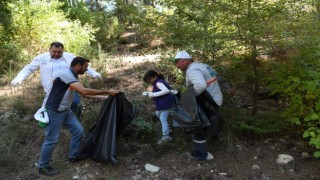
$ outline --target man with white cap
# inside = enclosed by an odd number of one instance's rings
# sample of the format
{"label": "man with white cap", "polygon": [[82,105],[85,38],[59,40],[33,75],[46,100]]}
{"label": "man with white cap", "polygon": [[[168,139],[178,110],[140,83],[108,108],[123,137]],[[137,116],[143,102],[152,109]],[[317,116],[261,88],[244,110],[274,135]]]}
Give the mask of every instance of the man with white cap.
{"label": "man with white cap", "polygon": [[[217,75],[215,71],[208,65],[203,63],[194,62],[192,58],[186,51],[181,51],[176,53],[176,57],[169,59],[175,62],[176,67],[186,73],[185,80],[186,78],[186,87],[193,86],[197,99],[201,96],[207,91],[213,99],[212,106],[216,109],[215,112],[217,112],[219,108],[222,104],[223,97],[217,79]],[[194,143],[191,154],[187,154],[189,159],[202,160],[209,160],[213,159],[212,154],[207,151],[206,143],[207,137],[206,128],[200,127],[192,131],[192,139]]]}

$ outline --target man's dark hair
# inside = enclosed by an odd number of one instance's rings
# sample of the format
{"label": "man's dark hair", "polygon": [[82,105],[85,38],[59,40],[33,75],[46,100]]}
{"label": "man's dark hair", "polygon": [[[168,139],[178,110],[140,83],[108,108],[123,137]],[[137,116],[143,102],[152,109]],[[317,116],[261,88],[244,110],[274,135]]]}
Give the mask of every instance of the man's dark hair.
{"label": "man's dark hair", "polygon": [[89,62],[91,61],[83,57],[75,57],[72,61],[70,66],[73,67],[77,65],[78,64],[80,64],[82,66],[86,63],[84,62]]}
{"label": "man's dark hair", "polygon": [[62,43],[58,42],[53,42],[50,44],[50,48],[54,47],[53,46],[57,48],[61,47],[64,48],[64,45]]}

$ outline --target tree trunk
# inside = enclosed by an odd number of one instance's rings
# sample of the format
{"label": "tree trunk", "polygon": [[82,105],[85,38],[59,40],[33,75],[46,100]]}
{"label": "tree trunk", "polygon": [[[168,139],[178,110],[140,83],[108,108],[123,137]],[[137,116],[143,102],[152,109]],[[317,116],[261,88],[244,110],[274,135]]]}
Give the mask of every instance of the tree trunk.
{"label": "tree trunk", "polygon": [[255,115],[257,111],[257,98],[259,87],[259,81],[258,77],[259,77],[258,73],[257,58],[257,52],[256,33],[253,28],[250,20],[255,17],[252,17],[252,1],[250,0],[248,0],[247,9],[248,7],[248,17],[249,35],[249,40],[250,52],[251,55],[250,59],[252,64],[253,72],[253,77],[252,98],[253,104],[252,115]]}

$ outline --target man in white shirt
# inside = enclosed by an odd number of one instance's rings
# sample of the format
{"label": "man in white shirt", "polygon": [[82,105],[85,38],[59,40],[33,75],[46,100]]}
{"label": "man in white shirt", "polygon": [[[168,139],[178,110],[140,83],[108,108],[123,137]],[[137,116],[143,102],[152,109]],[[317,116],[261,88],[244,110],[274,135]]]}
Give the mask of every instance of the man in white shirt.
{"label": "man in white shirt", "polygon": [[[217,112],[219,108],[222,104],[223,98],[217,78],[218,78],[216,73],[209,65],[202,63],[194,62],[191,56],[185,51],[181,51],[176,54],[175,58],[171,58],[170,60],[174,61],[177,68],[185,72],[186,86],[189,87],[189,86],[193,87],[195,94],[197,98],[197,104],[198,102],[198,98],[203,95],[207,91],[213,99],[211,106],[213,107],[215,112]],[[205,128],[200,127],[192,131],[192,138],[194,145],[190,154],[188,154],[189,159],[202,160],[209,160],[213,159],[212,154],[207,151],[206,145],[207,137],[207,133]]]}
{"label": "man in white shirt", "polygon": [[[37,56],[32,60],[32,62],[25,66],[17,75],[11,82],[11,85],[16,86],[20,84],[25,80],[39,68],[40,68],[40,80],[45,92],[47,93],[52,83],[54,75],[61,70],[68,70],[72,61],[76,57],[70,53],[64,52],[64,45],[59,42],[54,42],[50,44],[49,52],[44,53]],[[75,96],[73,103],[71,107],[72,111],[77,115],[80,116],[80,111],[77,111],[78,107],[80,103],[80,97],[76,91]],[[96,78],[102,79],[101,74],[95,71],[89,67],[87,71],[88,74]]]}

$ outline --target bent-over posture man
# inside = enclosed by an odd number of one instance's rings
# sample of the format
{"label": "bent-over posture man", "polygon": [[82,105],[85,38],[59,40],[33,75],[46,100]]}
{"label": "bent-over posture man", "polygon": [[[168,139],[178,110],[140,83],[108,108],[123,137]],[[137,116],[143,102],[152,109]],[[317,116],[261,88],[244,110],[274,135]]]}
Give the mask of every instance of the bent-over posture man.
{"label": "bent-over posture man", "polygon": [[[194,90],[196,97],[200,96],[203,92],[207,91],[213,99],[213,105],[216,109],[216,113],[222,104],[223,98],[217,78],[216,72],[208,65],[203,63],[194,62],[191,56],[185,51],[181,51],[176,54],[175,58],[170,58],[175,62],[175,66],[186,73],[185,80],[186,80],[185,84],[187,87],[192,86]],[[204,160],[209,160],[213,159],[212,154],[208,152],[206,147],[207,137],[206,128],[200,127],[192,131],[192,139],[194,144],[192,149],[192,153],[188,154],[189,159]],[[197,113],[202,113],[201,111]]]}
{"label": "bent-over posture man", "polygon": [[48,91],[44,100],[45,107],[47,110],[49,121],[48,125],[44,128],[45,134],[45,139],[42,146],[39,159],[37,165],[39,169],[39,173],[42,174],[51,176],[59,173],[59,171],[53,167],[49,166],[52,154],[55,147],[59,140],[60,131],[63,125],[67,127],[71,134],[70,148],[69,153],[69,161],[74,161],[80,147],[81,140],[84,134],[84,130],[81,124],[70,108],[73,101],[75,91],[77,91],[83,96],[89,98],[99,98],[104,99],[108,97],[107,95],[113,96],[117,94],[118,90],[101,90],[85,88],[78,80],[78,75],[84,74],[87,70],[89,60],[82,57],[75,57],[71,63],[71,67],[64,71],[60,71],[53,77],[54,79],[51,88],[48,88]]}

